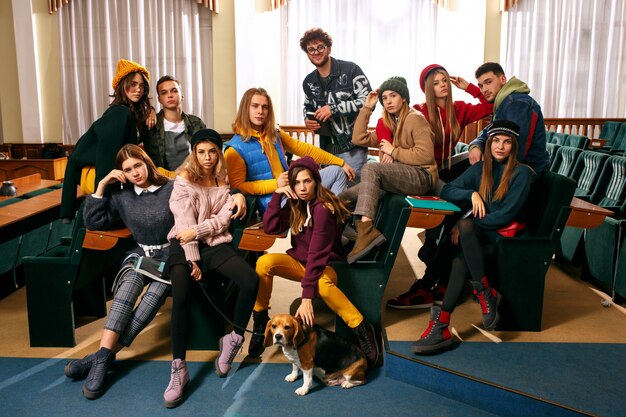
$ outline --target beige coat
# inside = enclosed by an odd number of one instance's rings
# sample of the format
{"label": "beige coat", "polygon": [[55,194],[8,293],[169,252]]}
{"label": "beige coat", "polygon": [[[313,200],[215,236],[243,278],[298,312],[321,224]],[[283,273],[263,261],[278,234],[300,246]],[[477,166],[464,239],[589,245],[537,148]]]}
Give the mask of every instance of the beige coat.
{"label": "beige coat", "polygon": [[[429,124],[421,113],[411,109],[410,113],[407,115],[399,134],[396,134],[393,143],[394,149],[391,155],[394,160],[409,165],[418,165],[429,171],[434,186],[438,179],[438,170],[434,155],[434,145],[433,141],[434,135]],[[352,139],[353,143],[360,146],[375,147],[379,147],[379,142],[375,131],[368,131],[368,124],[372,112],[369,108],[363,107],[360,111],[355,123]]]}

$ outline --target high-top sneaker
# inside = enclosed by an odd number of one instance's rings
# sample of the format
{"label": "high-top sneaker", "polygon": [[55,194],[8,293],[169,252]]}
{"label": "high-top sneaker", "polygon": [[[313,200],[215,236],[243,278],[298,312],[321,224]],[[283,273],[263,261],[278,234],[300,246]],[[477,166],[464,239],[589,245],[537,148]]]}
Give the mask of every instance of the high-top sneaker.
{"label": "high-top sneaker", "polygon": [[86,398],[93,399],[99,398],[104,392],[104,381],[109,368],[115,358],[115,354],[109,349],[102,347],[97,353],[94,361],[83,386],[83,393]]}
{"label": "high-top sneaker", "polygon": [[434,294],[432,290],[424,287],[420,280],[416,280],[409,290],[395,298],[388,300],[386,304],[388,308],[401,309],[414,309],[429,308],[433,306],[434,300]]}
{"label": "high-top sneaker", "polygon": [[169,384],[163,395],[164,401],[164,406],[167,408],[172,408],[176,407],[182,403],[184,390],[189,382],[190,379],[186,361],[181,359],[176,359],[172,362],[171,369],[171,375]]}
{"label": "high-top sneaker", "polygon": [[432,353],[444,349],[453,344],[453,340],[448,328],[450,317],[450,313],[441,310],[440,306],[435,306],[431,308],[431,318],[428,327],[417,341],[412,344],[412,351],[417,354]]}
{"label": "high-top sneaker", "polygon": [[501,295],[489,285],[486,277],[483,277],[480,282],[473,281],[471,282],[474,289],[474,293],[481,307],[483,325],[485,329],[490,331],[495,329],[500,319],[498,308],[501,301]]}
{"label": "high-top sneaker", "polygon": [[232,332],[222,337],[219,341],[219,348],[220,348],[218,357],[215,362],[215,366],[216,372],[219,377],[226,377],[232,367],[232,363],[235,357],[242,347],[244,341],[244,337],[232,331]]}
{"label": "high-top sneaker", "polygon": [[253,311],[253,334],[250,340],[248,355],[251,357],[258,357],[264,352],[265,348],[264,344],[265,336],[264,336],[267,324],[269,320],[268,310],[264,310],[259,312]]}
{"label": "high-top sneaker", "polygon": [[360,347],[367,359],[369,367],[374,367],[382,364],[382,356],[379,348],[378,337],[372,324],[367,322],[364,319],[357,327],[352,329],[357,338]]}
{"label": "high-top sneaker", "polygon": [[86,356],[81,359],[72,360],[67,363],[64,369],[64,374],[68,377],[76,380],[85,378],[88,374],[96,358],[97,351]]}
{"label": "high-top sneaker", "polygon": [[366,256],[373,248],[386,242],[385,236],[377,229],[373,225],[373,221],[364,221],[356,220],[355,224],[357,232],[357,237],[353,249],[348,255],[347,260],[349,264],[356,262]]}

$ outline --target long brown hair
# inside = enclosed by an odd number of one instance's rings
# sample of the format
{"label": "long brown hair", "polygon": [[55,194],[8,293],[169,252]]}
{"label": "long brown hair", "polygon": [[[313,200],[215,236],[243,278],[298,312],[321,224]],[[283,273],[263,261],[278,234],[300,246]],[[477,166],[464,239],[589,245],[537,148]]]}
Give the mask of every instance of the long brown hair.
{"label": "long brown hair", "polygon": [[[312,200],[318,200],[328,208],[335,217],[337,225],[343,223],[350,216],[350,212],[339,198],[315,179],[315,177],[308,168],[300,165],[289,170],[288,177],[290,188],[295,189],[297,175],[301,172],[306,170],[308,172],[315,183],[315,198]],[[307,217],[306,202],[298,198],[297,200],[289,200],[291,212],[290,218],[291,228],[291,233],[295,235],[299,234],[303,228]]]}
{"label": "long brown hair", "polygon": [[[454,102],[452,96],[452,87],[449,74],[445,69],[440,68],[433,71],[426,77],[425,84],[425,89],[426,105],[429,116],[429,123],[434,133],[434,139],[435,143],[439,144],[443,143],[446,128],[450,129],[450,138],[453,143],[460,137],[461,131],[456,115],[454,107]],[[448,89],[448,94],[446,98],[444,107],[446,114],[446,125],[442,127],[439,116],[439,110],[436,101],[434,89],[434,78],[437,73],[441,74],[445,76]]]}
{"label": "long brown hair", "polygon": [[239,134],[245,142],[251,138],[254,129],[250,120],[250,107],[253,95],[259,95],[267,98],[268,102],[268,115],[260,132],[268,136],[268,140],[274,143],[276,139],[276,134],[274,133],[276,129],[276,121],[272,101],[266,89],[260,88],[251,88],[246,91],[242,97],[237,112],[236,117],[232,125],[234,133]]}
{"label": "long brown hair", "polygon": [[[129,108],[134,117],[137,128],[140,129],[144,123],[150,110],[149,83],[144,74],[140,72],[132,72],[124,77],[122,81],[118,83],[117,87],[111,96],[113,99],[110,105],[123,105]],[[140,74],[146,87],[142,91],[142,95],[139,101],[136,104],[127,98],[126,91],[130,87],[135,74]]]}
{"label": "long brown hair", "polygon": [[406,117],[412,110],[405,99],[402,106],[402,107],[398,113],[398,116],[395,116],[389,113],[383,108],[382,118],[384,125],[392,132],[392,137],[396,137],[402,129]]}
{"label": "long brown hair", "polygon": [[498,188],[492,197],[493,179],[493,159],[491,152],[491,144],[495,135],[489,137],[485,145],[484,152],[482,174],[478,192],[484,201],[496,201],[503,200],[508,191],[510,182],[516,167],[520,164],[517,160],[518,141],[515,137],[511,137],[512,141],[512,145],[511,152],[508,158]]}
{"label": "long brown hair", "polygon": [[200,184],[204,178],[204,174],[202,170],[201,165],[197,158],[196,151],[198,144],[206,142],[214,144],[217,149],[218,155],[218,163],[214,166],[212,174],[216,179],[226,179],[226,165],[223,153],[220,147],[219,147],[209,139],[203,139],[195,143],[190,154],[185,161],[177,171],[179,173],[183,171],[186,172],[189,181],[195,183]]}
{"label": "long brown hair", "polygon": [[154,163],[142,148],[133,144],[125,144],[118,152],[115,159],[115,165],[116,169],[122,170],[122,166],[125,161],[130,158],[138,159],[146,164],[148,176],[147,181],[152,185],[161,186],[166,184],[170,179],[159,172]]}

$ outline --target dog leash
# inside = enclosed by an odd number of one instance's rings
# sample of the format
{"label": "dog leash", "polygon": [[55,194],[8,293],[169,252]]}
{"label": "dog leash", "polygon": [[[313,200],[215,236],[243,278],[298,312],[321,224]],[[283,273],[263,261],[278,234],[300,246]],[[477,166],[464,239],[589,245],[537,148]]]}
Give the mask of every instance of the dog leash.
{"label": "dog leash", "polygon": [[245,332],[250,333],[255,336],[260,336],[264,337],[264,334],[256,333],[244,327],[240,326],[236,324],[227,317],[215,304],[210,297],[206,291],[205,286],[206,284],[202,282],[198,282],[199,286],[212,307],[214,308],[225,321],[234,327]]}

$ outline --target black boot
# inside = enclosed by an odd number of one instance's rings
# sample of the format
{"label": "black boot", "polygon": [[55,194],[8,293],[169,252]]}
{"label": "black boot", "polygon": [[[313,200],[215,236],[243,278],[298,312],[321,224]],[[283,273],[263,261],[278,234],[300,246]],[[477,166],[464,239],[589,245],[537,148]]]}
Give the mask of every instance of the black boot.
{"label": "black boot", "polygon": [[76,380],[80,379],[84,379],[88,374],[96,358],[97,351],[86,356],[81,359],[72,360],[67,363],[64,369],[64,374],[68,377]]}
{"label": "black boot", "polygon": [[357,327],[352,329],[356,336],[360,347],[367,359],[369,368],[382,365],[382,356],[379,347],[378,339],[373,325],[364,320]]}
{"label": "black boot", "polygon": [[108,370],[110,366],[115,359],[115,354],[110,350],[106,348],[102,348],[96,353],[96,357],[86,380],[83,386],[83,393],[86,398],[93,399],[99,398],[104,393],[104,381]]}
{"label": "black boot", "polygon": [[265,334],[266,327],[269,320],[268,310],[264,310],[259,312],[253,311],[253,331],[254,333],[251,338],[249,346],[248,355],[251,357],[258,357],[264,352],[265,348],[264,344],[265,338],[264,334]]}
{"label": "black boot", "polygon": [[498,312],[498,308],[501,300],[501,295],[494,289],[490,286],[485,276],[479,282],[472,281],[472,285],[474,289],[474,294],[478,300],[481,307],[483,325],[485,329],[491,331],[495,329],[499,321],[500,317]]}

